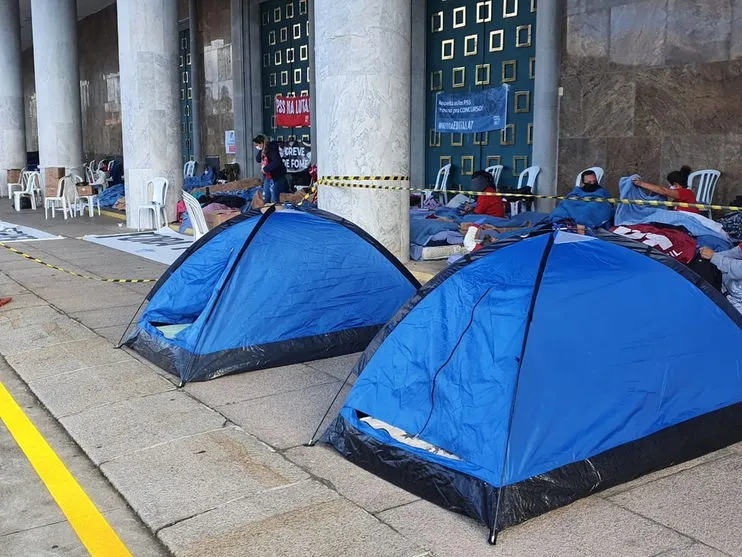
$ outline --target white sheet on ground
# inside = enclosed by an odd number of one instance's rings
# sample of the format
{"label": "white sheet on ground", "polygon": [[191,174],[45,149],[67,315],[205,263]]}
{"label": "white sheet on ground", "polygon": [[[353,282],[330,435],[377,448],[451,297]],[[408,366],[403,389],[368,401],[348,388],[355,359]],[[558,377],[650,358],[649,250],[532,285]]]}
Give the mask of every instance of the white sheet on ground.
{"label": "white sheet on ground", "polygon": [[383,429],[393,438],[399,442],[415,448],[422,449],[433,454],[456,460],[461,460],[461,458],[441,448],[435,446],[398,428],[380,420],[368,416],[360,419],[375,429]]}
{"label": "white sheet on ground", "polygon": [[39,240],[58,239],[62,236],[56,236],[37,229],[11,223],[0,221],[0,242],[29,241]]}
{"label": "white sheet on ground", "polygon": [[164,227],[156,231],[127,233],[111,235],[92,235],[84,236],[83,240],[102,245],[121,251],[169,265],[175,262],[180,255],[193,244],[194,237],[180,234],[166,227]]}
{"label": "white sheet on ground", "polygon": [[182,331],[186,329],[192,325],[190,322],[185,324],[180,324],[164,325],[156,327],[157,329],[161,331],[166,339],[173,339]]}

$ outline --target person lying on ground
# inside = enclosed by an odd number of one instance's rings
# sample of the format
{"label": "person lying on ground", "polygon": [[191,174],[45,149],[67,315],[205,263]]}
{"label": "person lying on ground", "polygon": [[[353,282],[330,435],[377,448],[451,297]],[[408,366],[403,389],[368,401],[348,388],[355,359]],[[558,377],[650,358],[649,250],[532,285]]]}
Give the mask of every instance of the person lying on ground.
{"label": "person lying on ground", "polygon": [[713,249],[707,247],[703,247],[700,252],[702,258],[708,260],[721,271],[723,285],[729,300],[736,309],[742,313],[742,244],[730,250],[716,253]]}
{"label": "person lying on ground", "polygon": [[[503,233],[515,231],[533,226],[531,221],[525,221],[521,226],[513,227],[502,227],[484,223],[482,224],[478,224],[471,222],[462,222],[459,226],[459,232],[465,235],[471,226],[475,224],[483,231],[490,230],[499,233]],[[440,219],[444,221],[448,219]]]}
{"label": "person lying on ground", "polygon": [[[496,217],[505,217],[505,205],[501,197],[494,195],[477,195],[476,206],[472,207],[469,203],[464,206],[464,214],[472,213],[480,215],[486,215]],[[488,172],[481,170],[476,172],[472,176],[472,191],[476,191],[491,194],[497,193],[495,186],[494,177]]]}
{"label": "person lying on ground", "polygon": [[[666,178],[670,187],[665,187],[652,184],[643,181],[636,177],[633,180],[634,185],[656,194],[661,195],[669,199],[685,203],[693,204],[697,204],[697,200],[694,192],[688,188],[688,178],[692,169],[688,166],[684,166],[678,171],[674,171],[669,173]],[[700,214],[700,211],[696,208],[677,207],[677,211],[683,211]]]}

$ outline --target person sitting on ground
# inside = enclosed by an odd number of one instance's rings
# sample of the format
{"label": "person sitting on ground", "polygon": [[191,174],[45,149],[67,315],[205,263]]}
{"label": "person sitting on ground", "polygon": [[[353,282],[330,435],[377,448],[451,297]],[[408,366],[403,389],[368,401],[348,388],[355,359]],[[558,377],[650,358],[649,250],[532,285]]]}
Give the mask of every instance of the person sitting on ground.
{"label": "person sitting on ground", "polygon": [[287,171],[280,154],[278,143],[274,141],[270,141],[263,135],[258,135],[252,140],[257,151],[256,156],[256,161],[261,164],[261,167],[264,174],[263,191],[263,201],[267,204],[273,203],[278,204],[280,201],[280,193],[287,193],[287,189],[286,175]]}
{"label": "person sitting on ground", "polygon": [[598,182],[597,175],[595,171],[591,170],[587,170],[582,173],[581,178],[582,190],[588,193],[593,193],[602,187],[600,185]]}
{"label": "person sitting on ground", "polygon": [[472,190],[491,195],[478,195],[475,208],[467,203],[464,208],[464,213],[471,213],[496,217],[505,217],[505,205],[501,197],[492,194],[496,193],[494,178],[490,173],[483,170],[475,172],[472,176]]}
{"label": "person sitting on ground", "polygon": [[742,313],[742,244],[730,250],[716,253],[712,248],[704,247],[699,251],[702,258],[708,260],[721,271],[723,285],[729,300],[736,309]]}
{"label": "person sitting on ground", "polygon": [[[688,178],[692,169],[688,166],[684,166],[678,171],[670,172],[667,176],[667,181],[670,186],[669,188],[648,183],[641,180],[637,177],[633,178],[633,183],[637,186],[654,193],[676,201],[692,204],[697,204],[697,200],[694,192],[688,188]],[[677,211],[683,211],[700,214],[700,211],[694,207],[677,207]]]}

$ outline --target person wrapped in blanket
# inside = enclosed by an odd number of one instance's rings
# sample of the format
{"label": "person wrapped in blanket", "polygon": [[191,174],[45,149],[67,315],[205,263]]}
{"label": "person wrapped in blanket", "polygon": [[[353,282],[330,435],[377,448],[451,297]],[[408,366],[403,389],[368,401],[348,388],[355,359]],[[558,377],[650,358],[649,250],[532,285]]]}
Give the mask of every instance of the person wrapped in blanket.
{"label": "person wrapped in blanket", "polygon": [[712,249],[708,247],[703,247],[700,252],[701,257],[706,260],[710,260],[713,265],[721,271],[724,289],[728,299],[736,309],[742,313],[742,243],[730,250],[722,252],[716,252]]}
{"label": "person wrapped in blanket", "polygon": [[551,221],[561,227],[583,234],[586,228],[594,228],[607,225],[613,220],[614,210],[612,204],[600,202],[589,202],[590,199],[610,197],[610,193],[599,184],[595,170],[585,170],[581,176],[581,185],[575,188],[567,195],[568,199],[562,200],[550,216]]}
{"label": "person wrapped in blanket", "polygon": [[480,170],[473,173],[471,180],[472,183],[471,187],[472,191],[481,192],[488,195],[478,195],[474,206],[468,203],[464,205],[462,213],[465,214],[473,213],[479,215],[485,215],[501,218],[505,216],[505,204],[501,197],[494,195],[497,191],[495,185],[494,177],[488,171]]}
{"label": "person wrapped in blanket", "polygon": [[[669,187],[659,186],[642,181],[638,176],[633,179],[634,185],[662,196],[675,201],[692,204],[697,204],[697,200],[694,192],[688,188],[688,178],[691,173],[691,167],[683,165],[679,171],[670,172],[666,177]],[[700,214],[699,209],[692,207],[677,207],[677,211],[683,211]]]}

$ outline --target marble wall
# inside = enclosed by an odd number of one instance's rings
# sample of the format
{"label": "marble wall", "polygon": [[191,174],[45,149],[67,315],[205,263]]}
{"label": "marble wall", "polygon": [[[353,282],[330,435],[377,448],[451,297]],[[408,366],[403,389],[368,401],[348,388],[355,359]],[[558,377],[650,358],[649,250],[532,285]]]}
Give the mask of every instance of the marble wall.
{"label": "marble wall", "polygon": [[114,156],[120,159],[123,153],[121,119],[117,18],[116,3],[78,22],[79,61],[83,134],[83,149],[88,159],[98,159]]}
{"label": "marble wall", "polygon": [[198,2],[199,34],[202,51],[201,126],[202,156],[219,156],[223,165],[227,162],[232,162],[234,156],[226,154],[224,142],[225,131],[234,129],[232,53],[231,4],[230,0],[202,0]]}
{"label": "marble wall", "polygon": [[727,202],[742,193],[742,15],[742,0],[566,0],[563,24],[559,156],[559,192],[566,192],[573,186],[576,174],[584,168],[596,165],[606,169],[605,183],[615,194],[619,177],[637,172],[650,181],[659,182],[671,170],[688,163],[693,169],[714,168],[722,172],[715,201]]}
{"label": "marble wall", "polygon": [[38,139],[37,116],[34,63],[33,49],[29,48],[22,53],[23,84],[26,143],[26,150],[30,152],[38,151]]}

